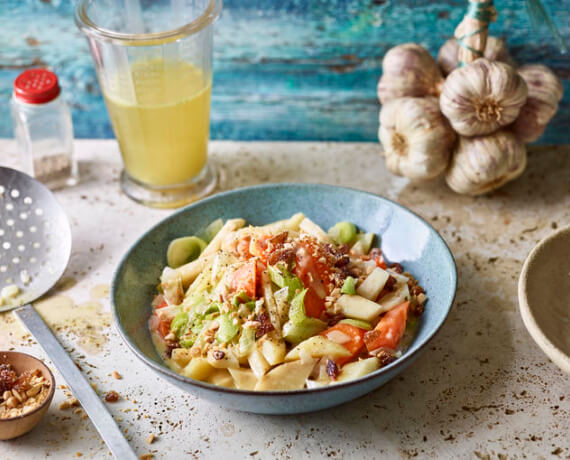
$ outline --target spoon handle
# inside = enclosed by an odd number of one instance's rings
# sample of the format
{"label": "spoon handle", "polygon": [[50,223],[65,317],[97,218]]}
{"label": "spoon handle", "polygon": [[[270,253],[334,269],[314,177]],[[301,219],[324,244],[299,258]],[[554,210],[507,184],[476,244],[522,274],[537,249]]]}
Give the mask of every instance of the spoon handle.
{"label": "spoon handle", "polygon": [[138,458],[125,438],[122,432],[101,400],[73,361],[31,304],[29,304],[14,311],[16,315],[40,344],[71,389],[74,395],[80,403],[104,441],[117,460],[134,460]]}

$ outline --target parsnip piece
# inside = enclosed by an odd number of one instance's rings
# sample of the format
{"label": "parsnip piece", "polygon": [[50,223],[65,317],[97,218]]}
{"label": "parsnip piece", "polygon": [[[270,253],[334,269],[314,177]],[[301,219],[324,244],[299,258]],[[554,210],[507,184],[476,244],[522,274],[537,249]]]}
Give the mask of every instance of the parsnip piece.
{"label": "parsnip piece", "polygon": [[220,230],[200,255],[201,258],[213,254],[220,249],[222,243],[228,234],[237,230],[245,225],[245,220],[241,218],[235,219],[229,219]]}
{"label": "parsnip piece", "polygon": [[286,346],[284,340],[280,338],[275,334],[278,331],[272,331],[271,333],[264,336],[260,341],[260,350],[263,356],[270,365],[273,366],[279,364],[284,361],[285,356],[286,352]]}
{"label": "parsnip piece", "polygon": [[299,360],[282,364],[273,369],[261,378],[255,386],[255,391],[279,391],[296,390],[304,388],[305,382],[309,376],[317,360],[311,358],[310,360],[302,361]]}
{"label": "parsnip piece", "polygon": [[284,287],[275,292],[273,296],[275,300],[279,316],[280,324],[285,324],[289,318],[289,314],[290,304],[288,300],[288,291],[289,293],[288,287]]}
{"label": "parsnip piece", "polygon": [[211,273],[211,281],[212,285],[216,285],[221,279],[227,268],[236,262],[237,260],[233,255],[227,252],[221,250],[213,256],[213,259]]}
{"label": "parsnip piece", "polygon": [[237,358],[231,351],[224,349],[225,350],[217,349],[209,349],[207,355],[207,359],[209,364],[213,367],[219,369],[235,368],[239,368],[239,363]]}
{"label": "parsnip piece", "polygon": [[279,310],[276,302],[274,296],[270,280],[268,275],[267,270],[264,270],[261,277],[263,289],[265,305],[267,309],[271,322],[275,329],[275,331],[279,336],[282,327],[281,324],[281,320]]}
{"label": "parsnip piece", "polygon": [[342,382],[357,379],[366,375],[380,368],[379,359],[375,357],[371,357],[366,359],[350,363],[343,366],[339,375],[336,382]]}
{"label": "parsnip piece", "polygon": [[228,370],[232,377],[236,388],[246,390],[253,390],[258,382],[257,378],[251,369],[239,369],[229,368]]}
{"label": "parsnip piece", "polygon": [[332,358],[347,357],[351,355],[351,354],[345,347],[322,336],[314,336],[302,342],[290,351],[285,357],[285,361],[289,361],[301,359],[301,354],[303,351],[312,357],[319,357],[328,356]]}
{"label": "parsnip piece", "polygon": [[171,361],[173,361],[177,364],[182,368],[186,367],[189,363],[192,358],[191,354],[189,349],[185,348],[177,348],[172,350],[171,357]]}
{"label": "parsnip piece", "polygon": [[301,222],[299,226],[300,230],[312,236],[322,243],[326,243],[330,244],[334,242],[332,239],[323,229],[308,218],[305,217]]}
{"label": "parsnip piece", "polygon": [[344,315],[350,318],[355,318],[367,321],[371,321],[383,312],[381,305],[358,295],[342,295],[337,301],[336,303]]}
{"label": "parsnip piece", "polygon": [[189,263],[175,269],[164,270],[161,277],[161,283],[164,289],[165,284],[172,282],[170,278],[179,275],[184,289],[188,287],[204,269],[207,266],[212,262],[214,256],[210,255],[211,256],[201,257]]}
{"label": "parsnip piece", "polygon": [[182,375],[197,380],[204,380],[215,370],[208,362],[207,358],[193,358],[190,362],[182,371]]}
{"label": "parsnip piece", "polygon": [[262,226],[261,229],[263,229],[264,233],[276,234],[285,231],[294,231],[298,230],[301,222],[305,217],[303,213],[297,213],[292,216],[288,219],[278,221]]}
{"label": "parsnip piece", "polygon": [[381,298],[378,303],[381,308],[381,313],[386,312],[397,306],[410,299],[410,295],[409,290],[407,283],[399,286],[392,292]]}
{"label": "parsnip piece", "polygon": [[268,371],[271,366],[264,357],[260,350],[256,348],[251,353],[248,358],[249,365],[253,372],[255,376],[259,379]]}
{"label": "parsnip piece", "polygon": [[372,271],[360,285],[356,290],[356,293],[360,296],[372,301],[376,299],[384,287],[386,283],[389,278],[390,274],[381,268],[377,267]]}
{"label": "parsnip piece", "polygon": [[320,381],[316,380],[307,379],[305,383],[308,389],[319,388],[323,387],[328,386],[329,382]]}
{"label": "parsnip piece", "polygon": [[182,301],[184,297],[184,292],[183,288],[182,279],[179,273],[169,267],[166,267],[163,272],[163,278],[164,280],[162,284],[163,292],[164,297],[170,305],[179,305]]}
{"label": "parsnip piece", "polygon": [[234,380],[230,374],[227,369],[216,369],[207,377],[206,381],[215,385],[224,387],[233,388],[235,387]]}

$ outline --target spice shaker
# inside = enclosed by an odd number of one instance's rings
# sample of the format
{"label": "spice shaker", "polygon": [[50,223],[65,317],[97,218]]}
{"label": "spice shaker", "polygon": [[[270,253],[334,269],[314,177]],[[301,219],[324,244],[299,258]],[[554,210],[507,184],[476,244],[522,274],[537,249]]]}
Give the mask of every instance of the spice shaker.
{"label": "spice shaker", "polygon": [[73,154],[73,130],[71,117],[69,109],[60,94],[61,90],[57,77],[54,73],[46,69],[31,69],[23,72],[14,80],[14,90],[11,102],[11,112],[17,145],[23,156],[23,170],[52,189],[73,185],[78,182],[78,169]]}

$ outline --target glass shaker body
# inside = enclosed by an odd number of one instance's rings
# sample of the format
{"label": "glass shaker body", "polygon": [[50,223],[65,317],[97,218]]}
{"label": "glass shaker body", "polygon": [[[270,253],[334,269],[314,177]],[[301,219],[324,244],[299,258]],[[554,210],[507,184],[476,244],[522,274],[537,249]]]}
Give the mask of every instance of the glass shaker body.
{"label": "glass shaker body", "polygon": [[15,136],[18,148],[22,155],[22,165],[24,172],[41,181],[51,189],[55,189],[76,184],[78,180],[78,171],[76,162],[73,155],[73,130],[71,117],[69,109],[58,90],[46,95],[41,85],[45,83],[44,72],[49,72],[57,82],[57,77],[49,71],[39,68],[34,75],[21,79],[30,70],[25,72],[16,79],[14,92],[11,102],[11,112]]}

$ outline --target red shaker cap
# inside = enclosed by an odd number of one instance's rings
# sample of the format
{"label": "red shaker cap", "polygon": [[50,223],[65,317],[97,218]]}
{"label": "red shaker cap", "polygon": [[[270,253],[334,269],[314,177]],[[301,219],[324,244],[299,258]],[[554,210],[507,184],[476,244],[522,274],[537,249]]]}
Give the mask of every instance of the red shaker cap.
{"label": "red shaker cap", "polygon": [[14,93],[17,99],[23,102],[34,104],[39,104],[46,103],[53,100],[59,95],[61,90],[58,81],[57,76],[52,72],[46,69],[29,69],[20,74],[14,81]]}

